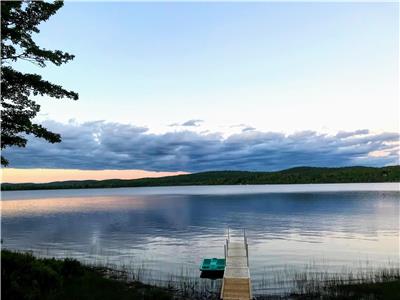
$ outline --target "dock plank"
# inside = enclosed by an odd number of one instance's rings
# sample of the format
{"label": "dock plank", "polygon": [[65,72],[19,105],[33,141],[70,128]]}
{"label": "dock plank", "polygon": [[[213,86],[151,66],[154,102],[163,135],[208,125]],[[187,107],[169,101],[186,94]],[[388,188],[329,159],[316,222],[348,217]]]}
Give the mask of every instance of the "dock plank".
{"label": "dock plank", "polygon": [[247,257],[246,253],[246,249],[244,248],[228,248],[228,257],[232,257],[236,256],[243,257]]}

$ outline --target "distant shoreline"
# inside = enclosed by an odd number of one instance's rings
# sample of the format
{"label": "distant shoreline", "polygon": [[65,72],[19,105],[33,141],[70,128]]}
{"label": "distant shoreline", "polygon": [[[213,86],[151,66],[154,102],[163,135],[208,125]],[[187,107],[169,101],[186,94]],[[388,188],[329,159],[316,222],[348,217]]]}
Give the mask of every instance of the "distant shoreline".
{"label": "distant shoreline", "polygon": [[250,185],[273,184],[312,184],[347,183],[377,183],[400,182],[400,165],[377,168],[373,167],[349,167],[333,168],[301,167],[272,172],[223,171],[215,171],[171,176],[155,178],[145,178],[128,180],[124,179],[94,180],[67,181],[44,183],[3,183],[1,187],[1,191],[34,190],[77,189],[112,188],[137,187],[159,187],[182,186],[227,185]]}

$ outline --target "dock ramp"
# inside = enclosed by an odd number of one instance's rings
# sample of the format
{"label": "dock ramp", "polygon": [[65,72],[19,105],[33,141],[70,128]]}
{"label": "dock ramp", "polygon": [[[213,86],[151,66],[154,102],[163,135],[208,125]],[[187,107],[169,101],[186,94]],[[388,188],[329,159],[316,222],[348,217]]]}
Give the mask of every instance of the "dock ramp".
{"label": "dock ramp", "polygon": [[228,235],[226,240],[225,249],[226,264],[224,274],[221,292],[221,299],[226,300],[248,300],[252,299],[251,279],[250,275],[249,266],[248,247],[246,233],[243,229],[243,236],[239,238],[232,237],[228,228]]}

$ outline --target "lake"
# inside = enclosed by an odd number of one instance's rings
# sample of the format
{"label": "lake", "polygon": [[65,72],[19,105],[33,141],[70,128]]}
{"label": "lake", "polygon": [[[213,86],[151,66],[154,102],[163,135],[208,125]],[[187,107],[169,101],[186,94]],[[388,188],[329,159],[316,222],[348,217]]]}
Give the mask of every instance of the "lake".
{"label": "lake", "polygon": [[378,183],[372,184],[261,185],[229,186],[164,187],[74,190],[22,191],[2,192],[2,209],[1,230],[4,249],[28,250],[40,256],[73,257],[88,263],[103,264],[135,271],[146,282],[162,282],[181,277],[199,278],[198,267],[203,257],[223,257],[227,227],[238,234],[245,227],[249,243],[250,267],[255,294],[276,289],[274,282],[289,272],[297,271],[338,273],[399,264],[399,223],[400,195],[398,183]]}

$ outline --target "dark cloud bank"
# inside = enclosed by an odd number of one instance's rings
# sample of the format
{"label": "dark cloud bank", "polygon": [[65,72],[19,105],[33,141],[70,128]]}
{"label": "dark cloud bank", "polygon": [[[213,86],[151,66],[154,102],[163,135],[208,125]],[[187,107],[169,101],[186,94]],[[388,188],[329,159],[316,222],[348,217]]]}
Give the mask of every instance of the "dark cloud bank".
{"label": "dark cloud bank", "polygon": [[[163,134],[151,134],[143,127],[101,121],[78,124],[64,124],[47,121],[44,125],[55,132],[61,133],[63,140],[60,144],[49,144],[39,139],[30,138],[27,148],[12,148],[4,150],[4,154],[11,162],[10,167],[23,168],[57,168],[80,169],[140,169],[162,171],[184,171],[195,172],[209,170],[250,170],[269,171],[298,166],[317,166],[332,167],[356,165],[381,166],[399,163],[399,133],[371,133],[367,130],[360,130],[352,132],[340,132],[336,135],[328,135],[310,131],[304,131],[289,135],[275,132],[263,132],[250,130],[224,138],[218,133],[201,134],[191,131],[172,132]],[[369,155],[382,151],[387,152],[386,156]]]}

